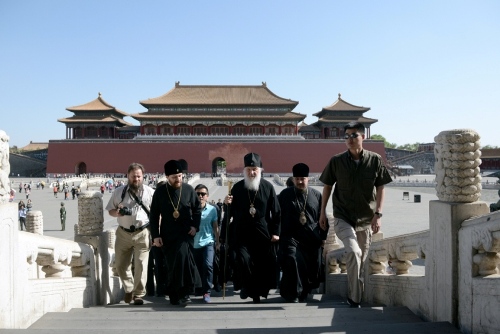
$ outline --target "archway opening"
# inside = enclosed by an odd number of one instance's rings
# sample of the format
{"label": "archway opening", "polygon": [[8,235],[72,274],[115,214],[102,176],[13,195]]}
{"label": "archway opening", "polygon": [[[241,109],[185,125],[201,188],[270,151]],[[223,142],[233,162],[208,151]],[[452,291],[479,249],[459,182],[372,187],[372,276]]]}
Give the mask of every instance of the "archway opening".
{"label": "archway opening", "polygon": [[87,167],[85,163],[83,162],[79,162],[75,167],[75,174],[77,175],[86,174],[87,172]]}
{"label": "archway opening", "polygon": [[212,160],[212,176],[219,176],[223,174],[226,174],[226,162],[223,158],[219,157],[216,158]]}

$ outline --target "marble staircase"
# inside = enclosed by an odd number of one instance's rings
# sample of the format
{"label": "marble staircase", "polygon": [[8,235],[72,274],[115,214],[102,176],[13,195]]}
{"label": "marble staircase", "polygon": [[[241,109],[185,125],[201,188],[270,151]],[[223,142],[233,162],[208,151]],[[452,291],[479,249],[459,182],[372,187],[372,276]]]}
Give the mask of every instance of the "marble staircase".
{"label": "marble staircase", "polygon": [[68,312],[49,312],[26,329],[0,329],[0,333],[39,334],[74,334],[101,333],[105,334],[134,333],[195,333],[199,334],[218,333],[237,333],[241,334],[260,333],[286,334],[303,333],[403,333],[407,334],[426,333],[461,333],[458,329],[447,322],[425,322],[405,307],[389,307],[366,305],[359,309],[353,309],[338,297],[318,294],[309,296],[307,303],[284,303],[282,298],[276,293],[271,294],[259,304],[254,304],[250,299],[242,300],[229,288],[224,300],[220,293],[212,293],[212,304],[203,304],[200,297],[192,297],[192,302],[185,307],[173,306],[165,298],[155,297],[146,297],[144,306],[127,305],[123,303],[112,305],[73,309]]}

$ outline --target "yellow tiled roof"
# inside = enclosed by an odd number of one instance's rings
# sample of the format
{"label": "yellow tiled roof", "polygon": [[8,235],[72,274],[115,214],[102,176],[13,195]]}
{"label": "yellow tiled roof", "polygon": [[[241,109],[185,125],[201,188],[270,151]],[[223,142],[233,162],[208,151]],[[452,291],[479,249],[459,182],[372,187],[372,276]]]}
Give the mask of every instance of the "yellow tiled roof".
{"label": "yellow tiled roof", "polygon": [[35,143],[31,141],[30,142],[30,143],[24,147],[20,148],[20,150],[27,151],[32,151],[37,150],[48,149],[48,143]]}
{"label": "yellow tiled roof", "polygon": [[71,111],[103,111],[116,112],[124,116],[128,116],[128,114],[115,108],[115,107],[106,102],[101,96],[101,93],[99,93],[98,98],[89,102],[85,104],[80,105],[66,108],[66,110]]}
{"label": "yellow tiled roof", "polygon": [[329,112],[344,111],[358,111],[365,112],[370,110],[370,108],[368,107],[357,106],[349,103],[344,100],[341,98],[341,94],[339,92],[338,97],[338,98],[334,103],[329,106],[325,107],[319,112],[318,112],[312,115],[319,117],[320,117]]}
{"label": "yellow tiled roof", "polygon": [[356,121],[364,123],[375,123],[379,120],[364,117],[348,116],[335,116],[331,117],[323,117],[319,119],[316,123],[318,122],[327,123],[332,123],[345,122],[346,124],[349,122]]}
{"label": "yellow tiled roof", "polygon": [[320,119],[316,122],[310,125],[320,126],[322,125],[335,124],[339,124],[339,123],[343,125],[353,121],[355,121],[366,124],[368,123],[371,124],[378,122],[378,120],[364,117],[356,117],[358,118],[351,116],[341,116],[337,117],[327,118],[322,118]]}
{"label": "yellow tiled roof", "polygon": [[260,86],[213,85],[191,85],[182,86],[177,82],[174,88],[162,96],[141,101],[140,102],[144,107],[155,105],[185,106],[188,105],[217,105],[221,106],[226,105],[263,105],[288,106],[294,109],[299,102],[280,97],[270,91],[265,83]]}
{"label": "yellow tiled roof", "polygon": [[58,119],[58,122],[65,123],[118,123],[124,125],[131,125],[133,124],[127,122],[124,120],[120,118],[109,116],[75,116],[67,118],[64,118]]}

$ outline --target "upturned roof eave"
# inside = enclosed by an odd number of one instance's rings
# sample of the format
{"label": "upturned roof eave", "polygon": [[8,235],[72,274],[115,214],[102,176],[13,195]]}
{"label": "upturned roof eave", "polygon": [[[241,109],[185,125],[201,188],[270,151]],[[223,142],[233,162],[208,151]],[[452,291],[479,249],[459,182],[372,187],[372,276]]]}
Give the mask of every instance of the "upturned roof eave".
{"label": "upturned roof eave", "polygon": [[127,116],[129,116],[129,114],[118,109],[114,108],[110,108],[94,109],[87,109],[81,108],[83,109],[79,109],[72,107],[74,108],[67,108],[65,109],[71,112],[107,112],[116,113],[124,117]]}
{"label": "upturned roof eave", "polygon": [[338,99],[333,103],[327,107],[323,107],[321,111],[314,113],[313,116],[315,116],[320,117],[326,113],[333,112],[363,112],[363,113],[368,111],[372,108],[367,107],[359,106],[352,104],[346,101],[341,98],[341,94],[339,93]]}
{"label": "upturned roof eave", "polygon": [[361,117],[356,119],[350,118],[343,119],[329,120],[325,120],[321,119],[311,124],[312,125],[316,126],[320,126],[323,124],[327,123],[331,124],[333,123],[337,124],[341,123],[342,124],[346,124],[350,122],[355,121],[366,124],[370,124],[370,125],[378,122],[378,120],[376,119],[372,119]]}
{"label": "upturned roof eave", "polygon": [[149,108],[157,106],[160,107],[170,107],[181,108],[185,107],[196,108],[226,108],[229,106],[232,108],[271,107],[269,108],[280,107],[287,107],[291,110],[295,108],[299,103],[295,101],[291,101],[280,103],[229,103],[225,104],[217,103],[180,103],[173,103],[151,102],[146,103],[143,101],[138,102],[145,108]]}
{"label": "upturned roof eave", "polygon": [[288,115],[244,115],[240,116],[228,115],[217,115],[201,117],[198,115],[188,116],[190,115],[155,115],[133,114],[129,116],[139,121],[142,120],[152,120],[156,119],[161,120],[170,120],[177,121],[181,120],[192,121],[198,121],[220,120],[229,121],[233,120],[238,121],[248,119],[270,121],[268,120],[278,121],[280,120],[287,121],[291,120],[296,121],[303,121],[306,117],[306,115],[294,113],[289,112]]}
{"label": "upturned roof eave", "polygon": [[84,111],[89,112],[115,112],[123,116],[128,116],[128,113],[122,111],[116,108],[107,102],[102,98],[101,93],[99,93],[97,98],[87,103],[80,105],[66,108],[67,111],[74,112]]}
{"label": "upturned roof eave", "polygon": [[78,119],[66,118],[62,118],[57,120],[57,121],[62,123],[65,124],[86,123],[104,123],[117,124],[115,123],[126,125],[134,125],[122,119],[116,118],[112,120],[98,119]]}

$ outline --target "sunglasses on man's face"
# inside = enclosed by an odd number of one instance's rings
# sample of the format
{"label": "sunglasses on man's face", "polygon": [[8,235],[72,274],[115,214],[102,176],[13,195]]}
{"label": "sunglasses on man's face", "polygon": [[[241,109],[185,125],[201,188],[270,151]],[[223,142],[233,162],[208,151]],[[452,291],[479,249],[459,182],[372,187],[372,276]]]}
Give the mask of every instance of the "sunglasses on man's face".
{"label": "sunglasses on man's face", "polygon": [[361,135],[358,133],[352,133],[350,134],[345,134],[344,139],[347,140],[351,138],[352,139],[354,139],[358,137],[359,136]]}
{"label": "sunglasses on man's face", "polygon": [[198,197],[199,196],[202,196],[203,197],[207,195],[207,193],[205,192],[197,192]]}

